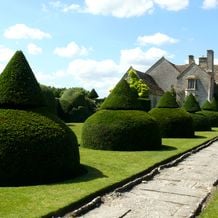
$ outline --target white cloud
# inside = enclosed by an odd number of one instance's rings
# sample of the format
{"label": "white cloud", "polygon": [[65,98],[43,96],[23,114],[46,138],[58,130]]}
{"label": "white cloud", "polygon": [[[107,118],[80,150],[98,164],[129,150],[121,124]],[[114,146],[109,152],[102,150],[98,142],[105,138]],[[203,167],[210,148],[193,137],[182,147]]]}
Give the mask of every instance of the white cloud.
{"label": "white cloud", "polygon": [[124,70],[128,68],[129,66],[133,66],[134,68],[143,72],[149,68],[153,63],[163,56],[171,57],[166,51],[155,47],[151,48],[146,51],[143,51],[141,48],[137,47],[138,48],[123,50],[121,50],[121,54],[120,61],[121,69]]}
{"label": "white cloud", "polygon": [[49,5],[53,7],[54,8],[59,9],[63,12],[69,12],[74,11],[81,12],[81,6],[77,4],[65,4],[60,1],[53,1],[49,2]]}
{"label": "white cloud", "polygon": [[39,29],[35,28],[32,28],[24,24],[15,24],[15,25],[10,27],[5,30],[4,35],[6,38],[11,39],[36,39],[40,40],[44,38],[51,38],[51,35],[48,33],[44,32]]}
{"label": "white cloud", "polygon": [[99,15],[97,14],[104,15],[110,15],[121,18],[125,17],[140,16],[146,13],[150,13],[153,9],[153,1],[151,0],[124,0],[126,1],[120,0],[100,0],[102,1],[96,0],[85,0],[85,4],[86,6],[85,11],[92,14]]}
{"label": "white cloud", "polygon": [[137,39],[138,44],[142,46],[149,45],[154,45],[159,46],[165,44],[173,44],[178,42],[178,40],[169,36],[165,34],[160,33],[156,33],[152,35],[139,36]]}
{"label": "white cloud", "polygon": [[0,45],[0,62],[8,62],[11,58],[13,56],[14,52],[13,50],[2,45]]}
{"label": "white cloud", "polygon": [[154,2],[155,3],[162,8],[170,11],[179,11],[184,9],[188,7],[189,4],[189,0],[153,0]]}
{"label": "white cloud", "polygon": [[202,8],[207,9],[212,9],[218,7],[218,0],[204,0],[203,3]]}
{"label": "white cloud", "polygon": [[214,64],[218,65],[218,58],[214,58]]}
{"label": "white cloud", "polygon": [[27,46],[28,53],[34,55],[36,55],[42,53],[42,48],[33,43],[29,43]]}
{"label": "white cloud", "polygon": [[55,54],[61,57],[65,57],[70,58],[76,56],[83,56],[88,54],[90,49],[85,48],[84,46],[80,46],[76,43],[73,41],[71,42],[65,47],[59,47],[55,48],[54,53]]}

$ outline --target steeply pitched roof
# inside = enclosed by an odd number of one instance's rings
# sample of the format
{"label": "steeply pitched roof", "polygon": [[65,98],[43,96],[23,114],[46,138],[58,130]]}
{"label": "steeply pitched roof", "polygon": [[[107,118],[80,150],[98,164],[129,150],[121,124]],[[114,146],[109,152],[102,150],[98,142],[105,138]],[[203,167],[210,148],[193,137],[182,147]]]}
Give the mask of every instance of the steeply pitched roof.
{"label": "steeply pitched roof", "polygon": [[152,77],[153,76],[148,75],[150,74],[140,72],[140,71],[135,70],[140,79],[141,79],[147,84],[149,88],[151,93],[157,95],[163,95],[164,93],[164,91],[160,88]]}
{"label": "steeply pitched roof", "polygon": [[141,78],[149,88],[151,93],[152,94],[162,96],[164,93],[164,91],[160,88],[152,77],[153,76],[151,76],[146,73],[141,72],[137,70],[136,70],[132,67],[130,67],[127,71],[122,78],[122,79],[126,79],[128,77],[128,73],[131,68],[136,72],[140,80]]}

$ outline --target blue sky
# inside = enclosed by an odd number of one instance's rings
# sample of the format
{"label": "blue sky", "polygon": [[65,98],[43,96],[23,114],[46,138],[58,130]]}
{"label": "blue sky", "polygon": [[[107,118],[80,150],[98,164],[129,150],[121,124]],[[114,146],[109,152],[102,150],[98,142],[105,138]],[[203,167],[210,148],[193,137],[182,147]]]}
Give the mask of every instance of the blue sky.
{"label": "blue sky", "polygon": [[206,54],[206,50],[213,49],[215,53],[215,63],[218,63],[218,30],[217,26],[218,14],[218,0],[121,0],[36,0],[9,0],[0,2],[0,71],[2,71],[9,60],[16,50],[22,50],[27,58],[39,82],[43,84],[59,87],[82,87],[90,90],[94,87],[101,97],[107,96],[109,91],[118,81],[131,65],[138,70],[145,71],[160,58],[164,56],[173,63],[180,64],[186,63],[188,55],[192,54],[197,58]]}

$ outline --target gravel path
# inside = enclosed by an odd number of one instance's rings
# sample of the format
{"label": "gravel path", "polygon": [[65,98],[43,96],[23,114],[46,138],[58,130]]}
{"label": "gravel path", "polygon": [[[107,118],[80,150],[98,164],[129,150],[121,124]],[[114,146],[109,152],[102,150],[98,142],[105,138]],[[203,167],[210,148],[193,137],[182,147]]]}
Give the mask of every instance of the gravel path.
{"label": "gravel path", "polygon": [[208,147],[186,158],[176,166],[164,169],[151,180],[140,183],[127,192],[110,194],[103,197],[103,202],[99,207],[92,210],[80,217],[89,218],[123,218],[121,217],[130,218],[161,218],[178,217],[176,218],[185,217],[192,217],[199,208],[211,191],[218,179],[218,141],[215,141]]}

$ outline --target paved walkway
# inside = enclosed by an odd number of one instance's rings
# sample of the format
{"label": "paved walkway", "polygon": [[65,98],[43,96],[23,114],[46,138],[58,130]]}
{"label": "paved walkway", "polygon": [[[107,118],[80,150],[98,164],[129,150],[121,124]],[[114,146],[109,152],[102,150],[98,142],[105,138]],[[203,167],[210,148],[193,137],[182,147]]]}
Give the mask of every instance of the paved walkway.
{"label": "paved walkway", "polygon": [[121,217],[130,218],[165,218],[174,217],[179,218],[183,217],[187,218],[192,216],[202,202],[212,190],[214,184],[218,178],[218,141],[214,142],[208,147],[186,158],[176,166],[164,169],[150,181],[144,181],[127,192],[122,193],[119,195],[113,193],[104,197],[104,202],[97,208],[90,211],[81,217],[88,218],[123,218]]}

